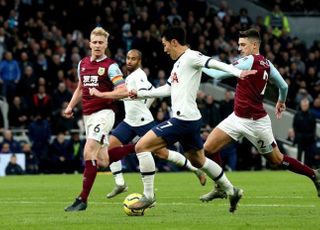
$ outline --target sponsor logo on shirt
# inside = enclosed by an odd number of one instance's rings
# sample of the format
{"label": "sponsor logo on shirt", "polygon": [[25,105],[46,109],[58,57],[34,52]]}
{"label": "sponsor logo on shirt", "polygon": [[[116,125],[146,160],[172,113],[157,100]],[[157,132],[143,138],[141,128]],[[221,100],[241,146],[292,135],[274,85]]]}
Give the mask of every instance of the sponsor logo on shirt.
{"label": "sponsor logo on shirt", "polygon": [[92,75],[84,75],[83,78],[83,86],[94,87],[92,86],[96,86],[100,85],[98,83],[98,77],[100,76]]}
{"label": "sponsor logo on shirt", "polygon": [[174,83],[174,82],[179,83],[178,77],[175,71],[174,74],[173,72],[171,76],[170,76],[172,80],[171,82]]}

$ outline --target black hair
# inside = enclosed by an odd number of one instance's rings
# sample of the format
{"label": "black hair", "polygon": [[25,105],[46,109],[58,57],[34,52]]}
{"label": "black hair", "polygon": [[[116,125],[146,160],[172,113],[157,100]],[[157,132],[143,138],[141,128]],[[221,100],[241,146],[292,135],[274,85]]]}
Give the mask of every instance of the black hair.
{"label": "black hair", "polygon": [[242,38],[256,39],[257,40],[260,42],[261,41],[260,36],[260,35],[259,31],[253,28],[243,31],[240,31],[239,33],[239,37]]}
{"label": "black hair", "polygon": [[167,29],[163,32],[162,37],[166,39],[168,41],[170,41],[174,39],[178,41],[180,45],[186,45],[186,34],[185,30],[182,27],[174,26]]}

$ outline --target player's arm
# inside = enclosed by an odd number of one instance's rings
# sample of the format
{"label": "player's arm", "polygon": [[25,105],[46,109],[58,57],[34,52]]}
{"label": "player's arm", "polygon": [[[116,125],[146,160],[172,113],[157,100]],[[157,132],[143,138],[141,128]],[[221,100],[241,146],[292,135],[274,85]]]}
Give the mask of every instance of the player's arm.
{"label": "player's arm", "polygon": [[[252,55],[245,57],[240,59],[231,65],[227,65],[229,66],[233,66],[240,71],[245,70],[250,70],[252,67],[254,59]],[[227,78],[236,76],[228,72],[227,72],[215,69],[207,68],[202,68],[202,71],[210,77],[220,80]]]}
{"label": "player's arm", "polygon": [[125,85],[125,81],[124,81],[122,73],[117,64],[113,64],[109,66],[108,71],[108,75],[115,88],[114,89],[113,91],[107,92],[101,92],[95,88],[90,88],[89,91],[90,95],[102,98],[111,99],[120,99],[128,97],[129,92],[128,91]]}
{"label": "player's arm", "polygon": [[124,83],[122,84],[117,86],[113,91],[107,92],[102,92],[98,90],[95,88],[90,88],[89,91],[90,95],[93,96],[94,96],[107,99],[120,99],[127,98],[129,93]]}
{"label": "player's arm", "polygon": [[82,95],[82,88],[81,81],[79,73],[79,71],[81,60],[78,65],[78,71],[77,69],[78,75],[78,83],[77,88],[76,88],[70,101],[64,112],[64,116],[67,118],[72,118],[73,116],[73,108],[80,102]]}
{"label": "player's arm", "polygon": [[279,94],[278,101],[285,102],[287,97],[288,90],[288,86],[286,82],[283,78],[279,72],[269,60],[270,70],[270,79],[279,89]]}
{"label": "player's arm", "polygon": [[212,58],[209,58],[205,64],[204,67],[214,69],[221,70],[228,73],[232,75],[240,78],[244,78],[250,75],[252,75],[256,73],[258,71],[254,70],[246,69],[247,70],[242,70],[232,65],[229,65],[225,63],[218,61]]}
{"label": "player's arm", "polygon": [[272,81],[279,89],[279,94],[278,101],[276,105],[276,109],[275,113],[277,118],[280,119],[281,117],[282,112],[285,111],[286,107],[285,103],[286,101],[288,90],[288,86],[287,84],[279,72],[269,60],[270,70],[270,81]]}
{"label": "player's arm", "polygon": [[157,88],[153,88],[150,90],[145,90],[133,91],[135,90],[130,91],[129,96],[132,98],[144,98],[142,99],[149,98],[167,97],[171,95],[171,82],[170,84],[167,80],[167,84]]}

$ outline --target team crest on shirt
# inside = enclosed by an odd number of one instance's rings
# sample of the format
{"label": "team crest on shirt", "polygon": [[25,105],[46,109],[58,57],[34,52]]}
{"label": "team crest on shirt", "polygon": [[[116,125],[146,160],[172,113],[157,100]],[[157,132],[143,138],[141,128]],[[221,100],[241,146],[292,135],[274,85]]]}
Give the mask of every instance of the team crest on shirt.
{"label": "team crest on shirt", "polygon": [[105,72],[105,68],[103,67],[99,67],[98,72],[97,71],[98,75],[102,76]]}

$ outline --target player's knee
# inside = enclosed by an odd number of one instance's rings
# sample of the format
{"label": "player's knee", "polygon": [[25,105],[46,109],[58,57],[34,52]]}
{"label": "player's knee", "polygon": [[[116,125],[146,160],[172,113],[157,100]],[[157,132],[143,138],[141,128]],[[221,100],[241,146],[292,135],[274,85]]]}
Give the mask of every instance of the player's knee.
{"label": "player's knee", "polygon": [[204,150],[206,154],[208,154],[215,153],[216,151],[216,149],[215,144],[211,143],[207,143],[207,141],[204,145]]}
{"label": "player's knee", "polygon": [[283,159],[283,154],[279,151],[275,152],[274,151],[269,159],[270,162],[275,165],[282,165]]}
{"label": "player's knee", "polygon": [[109,165],[109,161],[105,159],[103,160],[99,160],[97,161],[98,167],[103,169],[104,168],[108,167]]}
{"label": "player's knee", "polygon": [[138,153],[146,151],[145,150],[144,146],[140,143],[138,142],[135,146],[135,152]]}

